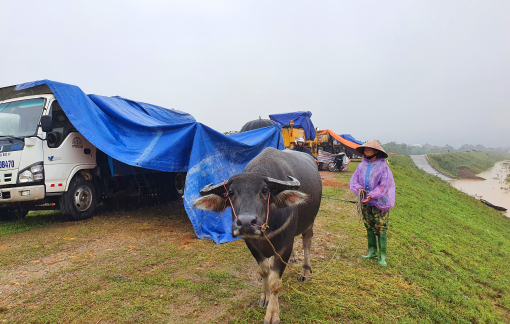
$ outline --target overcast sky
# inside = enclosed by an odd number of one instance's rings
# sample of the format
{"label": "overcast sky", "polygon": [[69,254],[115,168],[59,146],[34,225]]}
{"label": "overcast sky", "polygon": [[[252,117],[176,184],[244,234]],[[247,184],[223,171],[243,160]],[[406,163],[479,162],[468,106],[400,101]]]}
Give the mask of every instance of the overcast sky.
{"label": "overcast sky", "polygon": [[465,143],[510,147],[510,1],[444,1],[174,1],[12,1],[0,0],[0,87],[42,79],[48,79],[76,85],[88,94],[115,95],[189,112],[199,121],[219,131],[239,130],[248,121],[275,113],[310,110],[315,127],[351,134],[361,141],[377,139],[383,142],[426,143],[459,146]]}

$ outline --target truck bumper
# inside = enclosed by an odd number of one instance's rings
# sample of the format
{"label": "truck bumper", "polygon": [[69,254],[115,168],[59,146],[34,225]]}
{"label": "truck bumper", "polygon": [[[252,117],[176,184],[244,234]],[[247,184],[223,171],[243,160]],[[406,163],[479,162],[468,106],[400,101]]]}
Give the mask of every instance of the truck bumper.
{"label": "truck bumper", "polygon": [[10,188],[6,188],[0,189],[2,194],[0,198],[0,203],[23,202],[45,199],[45,185],[39,185],[37,186],[15,187]]}

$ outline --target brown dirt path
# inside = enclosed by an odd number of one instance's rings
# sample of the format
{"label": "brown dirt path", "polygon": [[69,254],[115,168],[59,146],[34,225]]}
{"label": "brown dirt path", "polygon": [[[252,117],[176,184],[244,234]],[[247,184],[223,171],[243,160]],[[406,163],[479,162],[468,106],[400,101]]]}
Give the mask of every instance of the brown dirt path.
{"label": "brown dirt path", "polygon": [[327,171],[319,171],[322,181],[323,187],[326,188],[338,187],[349,188],[349,183],[345,182],[342,182],[336,179],[335,175],[339,173]]}

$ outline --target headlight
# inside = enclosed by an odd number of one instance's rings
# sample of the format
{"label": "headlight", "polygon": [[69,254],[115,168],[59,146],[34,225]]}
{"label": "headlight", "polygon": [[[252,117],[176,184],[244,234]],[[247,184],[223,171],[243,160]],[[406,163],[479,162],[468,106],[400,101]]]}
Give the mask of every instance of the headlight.
{"label": "headlight", "polygon": [[19,174],[19,182],[21,183],[28,182],[32,182],[34,181],[34,177],[31,171],[29,170],[25,170],[25,171]]}
{"label": "headlight", "polygon": [[24,169],[19,173],[18,180],[19,183],[24,183],[38,181],[44,180],[44,168],[42,162],[38,162],[38,163],[32,165]]}
{"label": "headlight", "polygon": [[42,173],[43,169],[43,165],[38,164],[40,165],[35,165],[30,168],[31,172],[34,173]]}

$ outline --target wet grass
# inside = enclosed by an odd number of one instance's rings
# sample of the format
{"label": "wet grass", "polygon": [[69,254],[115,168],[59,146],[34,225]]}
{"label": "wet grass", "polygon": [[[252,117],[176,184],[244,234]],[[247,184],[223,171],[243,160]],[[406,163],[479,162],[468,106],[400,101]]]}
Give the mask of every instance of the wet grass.
{"label": "wet grass", "polygon": [[348,170],[343,172],[339,172],[335,174],[335,178],[340,181],[345,182],[349,182],[352,175],[356,169],[360,162],[353,162],[351,161],[349,165]]}
{"label": "wet grass", "polygon": [[[15,323],[262,323],[266,309],[256,306],[260,291],[256,264],[242,241],[219,245],[194,238],[192,227],[183,211],[168,210],[165,206],[126,213],[106,213],[97,218],[81,222],[49,222],[27,231],[9,234],[0,238],[3,265],[0,269],[0,322]],[[389,160],[397,186],[397,204],[390,214],[390,228],[388,232],[388,267],[380,267],[374,261],[361,260],[360,255],[366,252],[366,232],[351,204],[336,200],[324,199],[316,223],[312,251],[313,281],[299,284],[296,274],[288,270],[284,274],[280,302],[282,323],[497,323],[510,321],[510,276],[507,271],[510,266],[510,220],[438,179],[416,168],[409,157],[399,156]],[[348,199],[355,197],[348,189],[338,187],[323,190],[325,196]],[[348,181],[356,166],[351,165],[348,172],[334,174],[339,181]],[[0,228],[14,225],[0,222]]]}
{"label": "wet grass", "polygon": [[47,226],[54,223],[57,220],[61,218],[60,212],[56,211],[40,211],[36,212],[29,212],[27,216],[24,219],[20,220],[4,221],[0,222],[0,237],[4,237],[6,236]]}
{"label": "wet grass", "polygon": [[510,244],[510,220],[499,213],[486,207],[476,199],[462,193],[445,182],[418,170],[407,157],[397,157],[390,159],[397,186],[397,203],[392,216],[392,238],[395,238],[395,249],[401,252],[394,265],[407,280],[422,286],[426,289],[429,296],[429,308],[431,300],[438,302],[428,313],[431,319],[445,322],[507,322],[509,318],[510,302],[507,292],[510,287],[510,277],[504,269],[509,268]]}

